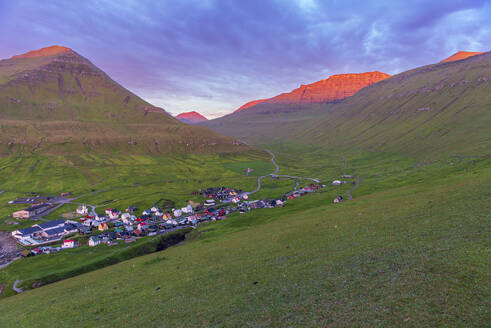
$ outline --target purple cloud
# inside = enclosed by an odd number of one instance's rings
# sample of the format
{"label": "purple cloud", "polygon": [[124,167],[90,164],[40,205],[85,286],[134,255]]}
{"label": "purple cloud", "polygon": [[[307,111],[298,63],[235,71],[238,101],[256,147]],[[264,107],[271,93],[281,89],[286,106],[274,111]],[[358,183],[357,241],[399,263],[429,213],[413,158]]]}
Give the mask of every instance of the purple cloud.
{"label": "purple cloud", "polygon": [[484,51],[491,42],[491,4],[487,1],[390,1],[377,1],[363,2],[346,0],[341,2],[307,0],[213,1],[129,1],[105,2],[90,0],[81,2],[24,0],[20,1],[0,1],[0,58],[6,58],[16,54],[54,44],[68,46],[88,58],[123,85],[154,104],[174,113],[191,110],[197,110],[211,117],[232,111],[249,100],[273,96],[281,92],[288,91],[303,83],[310,83],[336,73],[360,72],[378,70],[393,74],[414,67],[439,61],[459,50]]}

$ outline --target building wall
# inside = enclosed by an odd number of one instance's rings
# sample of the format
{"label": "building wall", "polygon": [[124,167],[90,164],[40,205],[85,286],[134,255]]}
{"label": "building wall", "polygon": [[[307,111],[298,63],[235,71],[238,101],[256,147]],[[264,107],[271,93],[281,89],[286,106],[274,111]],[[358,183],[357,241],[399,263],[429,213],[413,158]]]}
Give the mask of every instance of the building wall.
{"label": "building wall", "polygon": [[25,210],[19,210],[21,211],[14,212],[13,215],[14,218],[29,218],[30,216],[30,212]]}

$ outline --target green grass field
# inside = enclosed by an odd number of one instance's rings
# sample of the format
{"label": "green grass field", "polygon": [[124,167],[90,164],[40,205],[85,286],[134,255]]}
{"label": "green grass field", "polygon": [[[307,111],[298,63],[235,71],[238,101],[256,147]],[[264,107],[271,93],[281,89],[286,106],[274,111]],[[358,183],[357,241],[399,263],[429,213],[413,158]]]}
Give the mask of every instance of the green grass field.
{"label": "green grass field", "polygon": [[[338,205],[332,204],[333,196],[344,193],[353,186],[328,187],[326,192],[309,195],[289,202],[286,208],[256,210],[245,214],[233,214],[223,221],[204,224],[190,234],[185,243],[154,254],[142,256],[0,300],[3,323],[21,327],[68,326],[93,327],[141,325],[147,327],[170,326],[409,326],[485,326],[490,319],[486,305],[489,298],[489,257],[487,253],[489,239],[491,164],[490,158],[465,158],[451,157],[427,163],[389,153],[342,153],[338,150],[306,148],[300,157],[296,145],[271,145],[267,146],[274,151],[282,174],[318,177],[325,184],[344,173],[361,176],[360,187],[353,192],[354,200]],[[246,157],[222,156],[214,168],[209,160],[202,160],[212,166],[197,168],[180,158],[180,165],[166,161],[175,170],[171,179],[168,171],[148,158],[140,170],[149,175],[132,176],[130,167],[124,175],[124,165],[113,175],[109,176],[110,167],[91,168],[86,172],[96,172],[108,180],[94,185],[82,181],[76,193],[108,189],[80,200],[109,207],[123,207],[132,203],[144,207],[168,199],[183,205],[192,190],[213,182],[253,190],[256,184],[257,176],[246,177],[240,170],[263,157],[262,166],[266,171],[269,155],[257,153]],[[80,264],[66,252],[29,259],[33,265],[21,260],[0,271],[0,276],[9,284],[18,279],[30,282],[47,277],[54,272],[64,273],[108,255],[109,248],[100,248],[96,257],[93,249],[82,247],[76,250]],[[279,195],[293,188],[293,182],[266,178],[258,198]],[[128,188],[111,187],[118,181],[126,181]],[[207,180],[214,169],[221,175]],[[25,308],[35,308],[39,311],[26,313]],[[152,183],[158,178],[166,184]],[[194,164],[197,158],[186,158]]]}

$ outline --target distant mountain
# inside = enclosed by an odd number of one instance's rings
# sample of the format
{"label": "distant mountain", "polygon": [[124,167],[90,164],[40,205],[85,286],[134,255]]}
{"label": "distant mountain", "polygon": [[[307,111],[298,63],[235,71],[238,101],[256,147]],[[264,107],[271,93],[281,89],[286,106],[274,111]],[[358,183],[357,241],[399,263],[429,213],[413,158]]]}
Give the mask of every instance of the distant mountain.
{"label": "distant mountain", "polygon": [[428,65],[404,72],[364,88],[342,102],[304,105],[302,111],[286,111],[248,110],[205,122],[203,126],[209,127],[218,132],[244,140],[251,144],[262,144],[280,142],[290,142],[349,150],[364,150],[400,153],[428,158],[454,154],[484,156],[489,154],[489,141],[491,121],[491,51],[462,60]]}
{"label": "distant mountain", "polygon": [[333,75],[326,79],[321,80],[311,84],[306,85],[302,85],[298,88],[290,92],[281,94],[272,98],[252,101],[240,107],[236,112],[252,108],[258,105],[284,104],[308,104],[333,102],[341,100],[351,96],[363,88],[377,82],[390,77],[390,75],[376,71],[371,72],[352,74],[345,74]]}
{"label": "distant mountain", "polygon": [[206,117],[195,111],[190,111],[192,112],[187,112],[181,113],[176,116],[176,118],[182,122],[189,124],[194,124],[206,121],[208,120]]}
{"label": "distant mountain", "polygon": [[441,61],[442,63],[447,62],[455,61],[465,59],[469,57],[485,53],[483,52],[472,52],[460,51]]}
{"label": "distant mountain", "polygon": [[19,55],[0,61],[0,154],[27,153],[37,152],[58,154],[79,153],[83,151],[137,153],[200,152],[234,151],[237,147],[232,139],[220,135],[210,130],[181,123],[163,110],[146,102],[114,81],[105,73],[88,60],[69,48],[57,46],[53,46]]}

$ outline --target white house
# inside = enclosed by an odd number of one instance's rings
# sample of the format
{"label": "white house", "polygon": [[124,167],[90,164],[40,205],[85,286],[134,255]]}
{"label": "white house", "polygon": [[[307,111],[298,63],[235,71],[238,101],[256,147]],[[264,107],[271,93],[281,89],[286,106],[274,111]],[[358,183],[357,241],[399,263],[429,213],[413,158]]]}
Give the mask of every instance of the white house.
{"label": "white house", "polygon": [[79,214],[84,215],[88,214],[88,209],[86,205],[82,205],[80,206],[76,209],[76,213]]}
{"label": "white house", "polygon": [[118,219],[119,217],[120,212],[115,210],[111,211],[109,214],[109,218],[112,219]]}
{"label": "white house", "polygon": [[192,214],[194,213],[193,209],[191,205],[187,205],[187,206],[182,208],[181,211],[184,213],[188,214]]}
{"label": "white house", "polygon": [[100,238],[96,236],[93,236],[89,238],[89,243],[88,241],[89,246],[93,247],[98,245],[102,242]]}
{"label": "white house", "polygon": [[173,211],[174,217],[178,217],[182,216],[182,211],[179,209],[177,209]]}
{"label": "white house", "polygon": [[334,186],[341,185],[342,184],[340,180],[334,180],[332,183],[332,185],[336,185]]}
{"label": "white house", "polygon": [[66,241],[65,239],[61,247],[64,249],[70,248],[74,248],[74,242],[75,244],[74,240],[68,239]]}
{"label": "white house", "polygon": [[156,212],[161,210],[157,207],[155,206],[151,208],[151,212]]}

